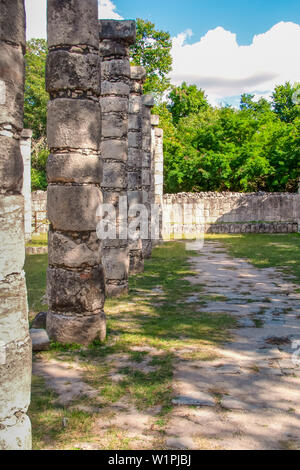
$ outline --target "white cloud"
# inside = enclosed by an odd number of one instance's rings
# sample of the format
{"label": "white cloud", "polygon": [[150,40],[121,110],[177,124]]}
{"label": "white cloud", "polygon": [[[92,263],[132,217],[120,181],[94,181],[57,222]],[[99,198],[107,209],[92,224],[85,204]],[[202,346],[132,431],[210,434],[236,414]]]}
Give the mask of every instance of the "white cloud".
{"label": "white cloud", "polygon": [[225,97],[235,96],[247,92],[252,92],[257,95],[268,95],[275,85],[288,81],[300,81],[300,63],[298,53],[298,45],[300,41],[300,26],[290,22],[280,22],[265,33],[255,36],[251,45],[247,46],[238,46],[236,34],[230,32],[221,27],[211,30],[197,42],[193,44],[186,44],[186,38],[191,36],[190,30],[180,34],[173,39],[172,55],[174,60],[171,78],[173,83],[179,84],[183,81],[196,84],[205,89],[211,102],[215,104]]}
{"label": "white cloud", "polygon": [[109,19],[122,20],[123,18],[116,12],[116,8],[117,8],[111,0],[99,0],[99,18],[105,19]]}
{"label": "white cloud", "polygon": [[[26,11],[27,21],[27,39],[36,38],[46,38],[47,33],[46,32],[46,12],[47,0],[25,0]],[[99,0],[99,17],[105,19],[113,19],[120,20],[124,19],[116,12],[116,7],[114,3],[110,0]]]}

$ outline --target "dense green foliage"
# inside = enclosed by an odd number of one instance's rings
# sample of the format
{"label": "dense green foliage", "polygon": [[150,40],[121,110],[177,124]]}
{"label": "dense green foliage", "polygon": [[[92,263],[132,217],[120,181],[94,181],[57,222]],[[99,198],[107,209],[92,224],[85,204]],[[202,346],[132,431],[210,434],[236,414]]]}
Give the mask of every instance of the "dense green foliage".
{"label": "dense green foliage", "polygon": [[25,94],[24,109],[24,127],[32,129],[33,133],[32,150],[32,190],[42,189],[43,190],[47,188],[46,169],[46,163],[49,152],[47,148],[46,137],[47,109],[47,104],[49,96],[45,89],[45,73],[47,50],[47,44],[45,40],[41,39],[33,39],[27,43],[27,50],[25,58],[26,68]]}
{"label": "dense green foliage", "polygon": [[[298,86],[288,83],[276,87],[269,103],[265,98],[256,102],[253,95],[246,94],[242,96],[240,110],[227,106],[221,108],[213,107],[209,104],[204,90],[199,89],[194,85],[189,86],[185,83],[178,87],[171,86],[168,77],[172,65],[171,48],[172,44],[170,34],[156,29],[153,23],[137,19],[137,44],[131,48],[131,63],[137,65],[143,65],[147,71],[147,78],[144,88],[144,93],[153,93],[157,98],[158,104],[154,111],[161,117],[161,126],[164,130],[165,174],[165,191],[174,193],[181,191],[272,191],[296,191],[300,170],[300,105],[295,103],[295,92]],[[48,95],[45,89],[45,72],[47,45],[44,40],[36,39],[28,42],[26,58],[25,109],[24,126],[33,129],[32,182],[32,189],[46,189],[47,185],[45,166],[49,152],[47,148],[46,133],[47,105]],[[168,98],[164,103],[162,97],[169,91]]]}
{"label": "dense green foliage", "polygon": [[271,103],[264,99],[255,102],[253,95],[242,95],[240,110],[229,107],[215,108],[209,105],[203,91],[183,83],[181,87],[174,88],[170,94],[168,103],[157,106],[155,111],[161,116],[161,125],[165,132],[164,144],[165,158],[165,191],[175,193],[181,191],[240,191],[244,192],[255,191],[295,191],[300,173],[300,106],[293,102],[292,97],[297,87],[288,83],[275,89]]}
{"label": "dense green foliage", "polygon": [[172,67],[172,58],[171,53],[172,43],[170,33],[155,29],[155,25],[151,22],[147,22],[141,19],[137,19],[137,37],[136,44],[132,46],[130,52],[132,65],[139,65],[144,66],[147,72],[147,78],[144,87],[144,93],[154,93],[160,96],[170,87],[170,82],[168,78],[168,75]]}

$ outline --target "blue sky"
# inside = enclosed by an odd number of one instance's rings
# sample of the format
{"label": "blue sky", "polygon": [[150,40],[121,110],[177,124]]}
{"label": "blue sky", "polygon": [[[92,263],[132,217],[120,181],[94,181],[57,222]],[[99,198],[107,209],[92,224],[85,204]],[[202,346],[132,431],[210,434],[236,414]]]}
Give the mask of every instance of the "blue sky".
{"label": "blue sky", "polygon": [[[173,58],[173,70],[170,76],[172,83],[179,85],[183,81],[196,84],[205,90],[211,103],[216,105],[223,103],[238,105],[240,95],[245,92],[254,94],[258,98],[262,96],[269,97],[275,86],[288,80],[292,82],[300,82],[300,59],[299,55],[300,33],[300,0],[253,0],[249,2],[234,0],[174,0],[170,1],[152,0],[145,2],[138,0],[99,0],[101,18],[126,19],[134,19],[138,17],[152,21],[160,28],[170,32],[173,40],[172,54]],[[46,0],[25,0],[27,12],[27,37],[46,37]]]}
{"label": "blue sky", "polygon": [[264,33],[277,23],[281,21],[291,21],[300,24],[300,0],[252,0],[248,2],[240,0],[174,0],[170,1],[162,0],[151,0],[145,3],[138,0],[115,0],[115,4],[120,15],[127,18],[146,18],[156,23],[159,27],[167,30],[174,36],[187,29],[192,29],[196,40],[209,30],[221,26],[237,34],[237,38],[240,45],[250,44],[255,34]]}

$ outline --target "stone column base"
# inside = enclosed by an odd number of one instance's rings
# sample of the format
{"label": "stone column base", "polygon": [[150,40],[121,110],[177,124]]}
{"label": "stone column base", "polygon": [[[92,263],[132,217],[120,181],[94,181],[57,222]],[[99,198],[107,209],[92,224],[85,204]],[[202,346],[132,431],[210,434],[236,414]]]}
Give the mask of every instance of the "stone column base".
{"label": "stone column base", "polygon": [[114,297],[119,297],[125,295],[127,295],[129,290],[128,287],[128,283],[127,281],[123,281],[125,282],[119,284],[115,284],[107,283],[106,286],[106,293],[107,297],[111,298]]}
{"label": "stone column base", "polygon": [[50,311],[47,315],[47,324],[46,326],[47,332],[52,341],[55,341],[61,344],[80,344],[87,346],[97,339],[104,341],[106,337],[106,320],[105,313],[103,312],[97,314],[85,315],[81,316],[72,314],[68,315],[55,313]]}

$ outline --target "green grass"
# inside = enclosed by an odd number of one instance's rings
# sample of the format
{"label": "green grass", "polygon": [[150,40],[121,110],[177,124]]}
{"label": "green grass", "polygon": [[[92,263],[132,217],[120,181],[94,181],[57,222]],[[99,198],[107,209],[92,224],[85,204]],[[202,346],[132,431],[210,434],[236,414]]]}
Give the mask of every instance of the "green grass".
{"label": "green grass", "polygon": [[272,235],[266,234],[243,234],[239,235],[206,235],[207,240],[218,240],[225,245],[231,256],[246,259],[255,266],[259,268],[265,268],[274,267],[279,269],[288,277],[293,277],[295,282],[300,284],[300,234],[276,234]]}
{"label": "green grass", "polygon": [[40,234],[34,234],[33,233],[32,238],[26,245],[26,246],[31,247],[40,247],[47,246],[48,244],[48,235],[47,233],[44,233]]}
{"label": "green grass", "polygon": [[[181,358],[201,360],[206,360],[216,357],[216,347],[229,338],[228,329],[235,325],[233,318],[228,315],[201,313],[201,304],[209,299],[202,294],[203,286],[192,285],[183,278],[193,275],[188,260],[194,254],[185,251],[185,242],[170,242],[156,248],[151,259],[145,262],[145,273],[130,277],[130,294],[119,299],[108,299],[105,306],[108,322],[108,340],[103,344],[96,341],[88,348],[81,348],[75,345],[69,347],[52,344],[50,352],[40,353],[41,357],[67,361],[71,363],[76,360],[85,368],[85,381],[98,390],[105,410],[122,398],[142,410],[157,407],[161,408],[157,416],[159,422],[167,422],[167,417],[172,407],[173,388],[172,383],[174,365],[179,353]],[[86,429],[77,432],[62,431],[59,422],[63,412],[54,404],[54,397],[48,392],[42,393],[44,386],[39,382],[37,388],[34,384],[30,414],[35,424],[33,428],[35,448],[71,448],[78,441],[84,440],[90,431]],[[41,256],[27,256],[26,269],[30,307],[32,311],[39,311],[43,306],[40,300],[46,289],[46,277],[47,255]],[[111,367],[105,359],[112,355],[118,355],[129,358],[126,365],[115,371],[123,378],[118,382],[114,382],[110,376]],[[116,439],[115,429],[111,429],[109,433],[105,433],[99,445],[111,449]],[[185,299],[197,292],[199,300],[192,304],[185,303]],[[120,438],[119,448],[127,449],[129,445],[125,435]],[[142,369],[145,359],[150,370]],[[90,416],[92,423],[96,416]],[[72,420],[76,423],[76,419],[71,416]],[[163,430],[159,426],[159,434]],[[137,346],[141,350],[134,350]]]}
{"label": "green grass", "polygon": [[26,279],[28,295],[28,300],[30,315],[30,319],[35,315],[33,314],[43,311],[47,311],[47,305],[43,302],[43,298],[46,293],[46,273],[48,261],[48,255],[27,255],[25,265]]}

